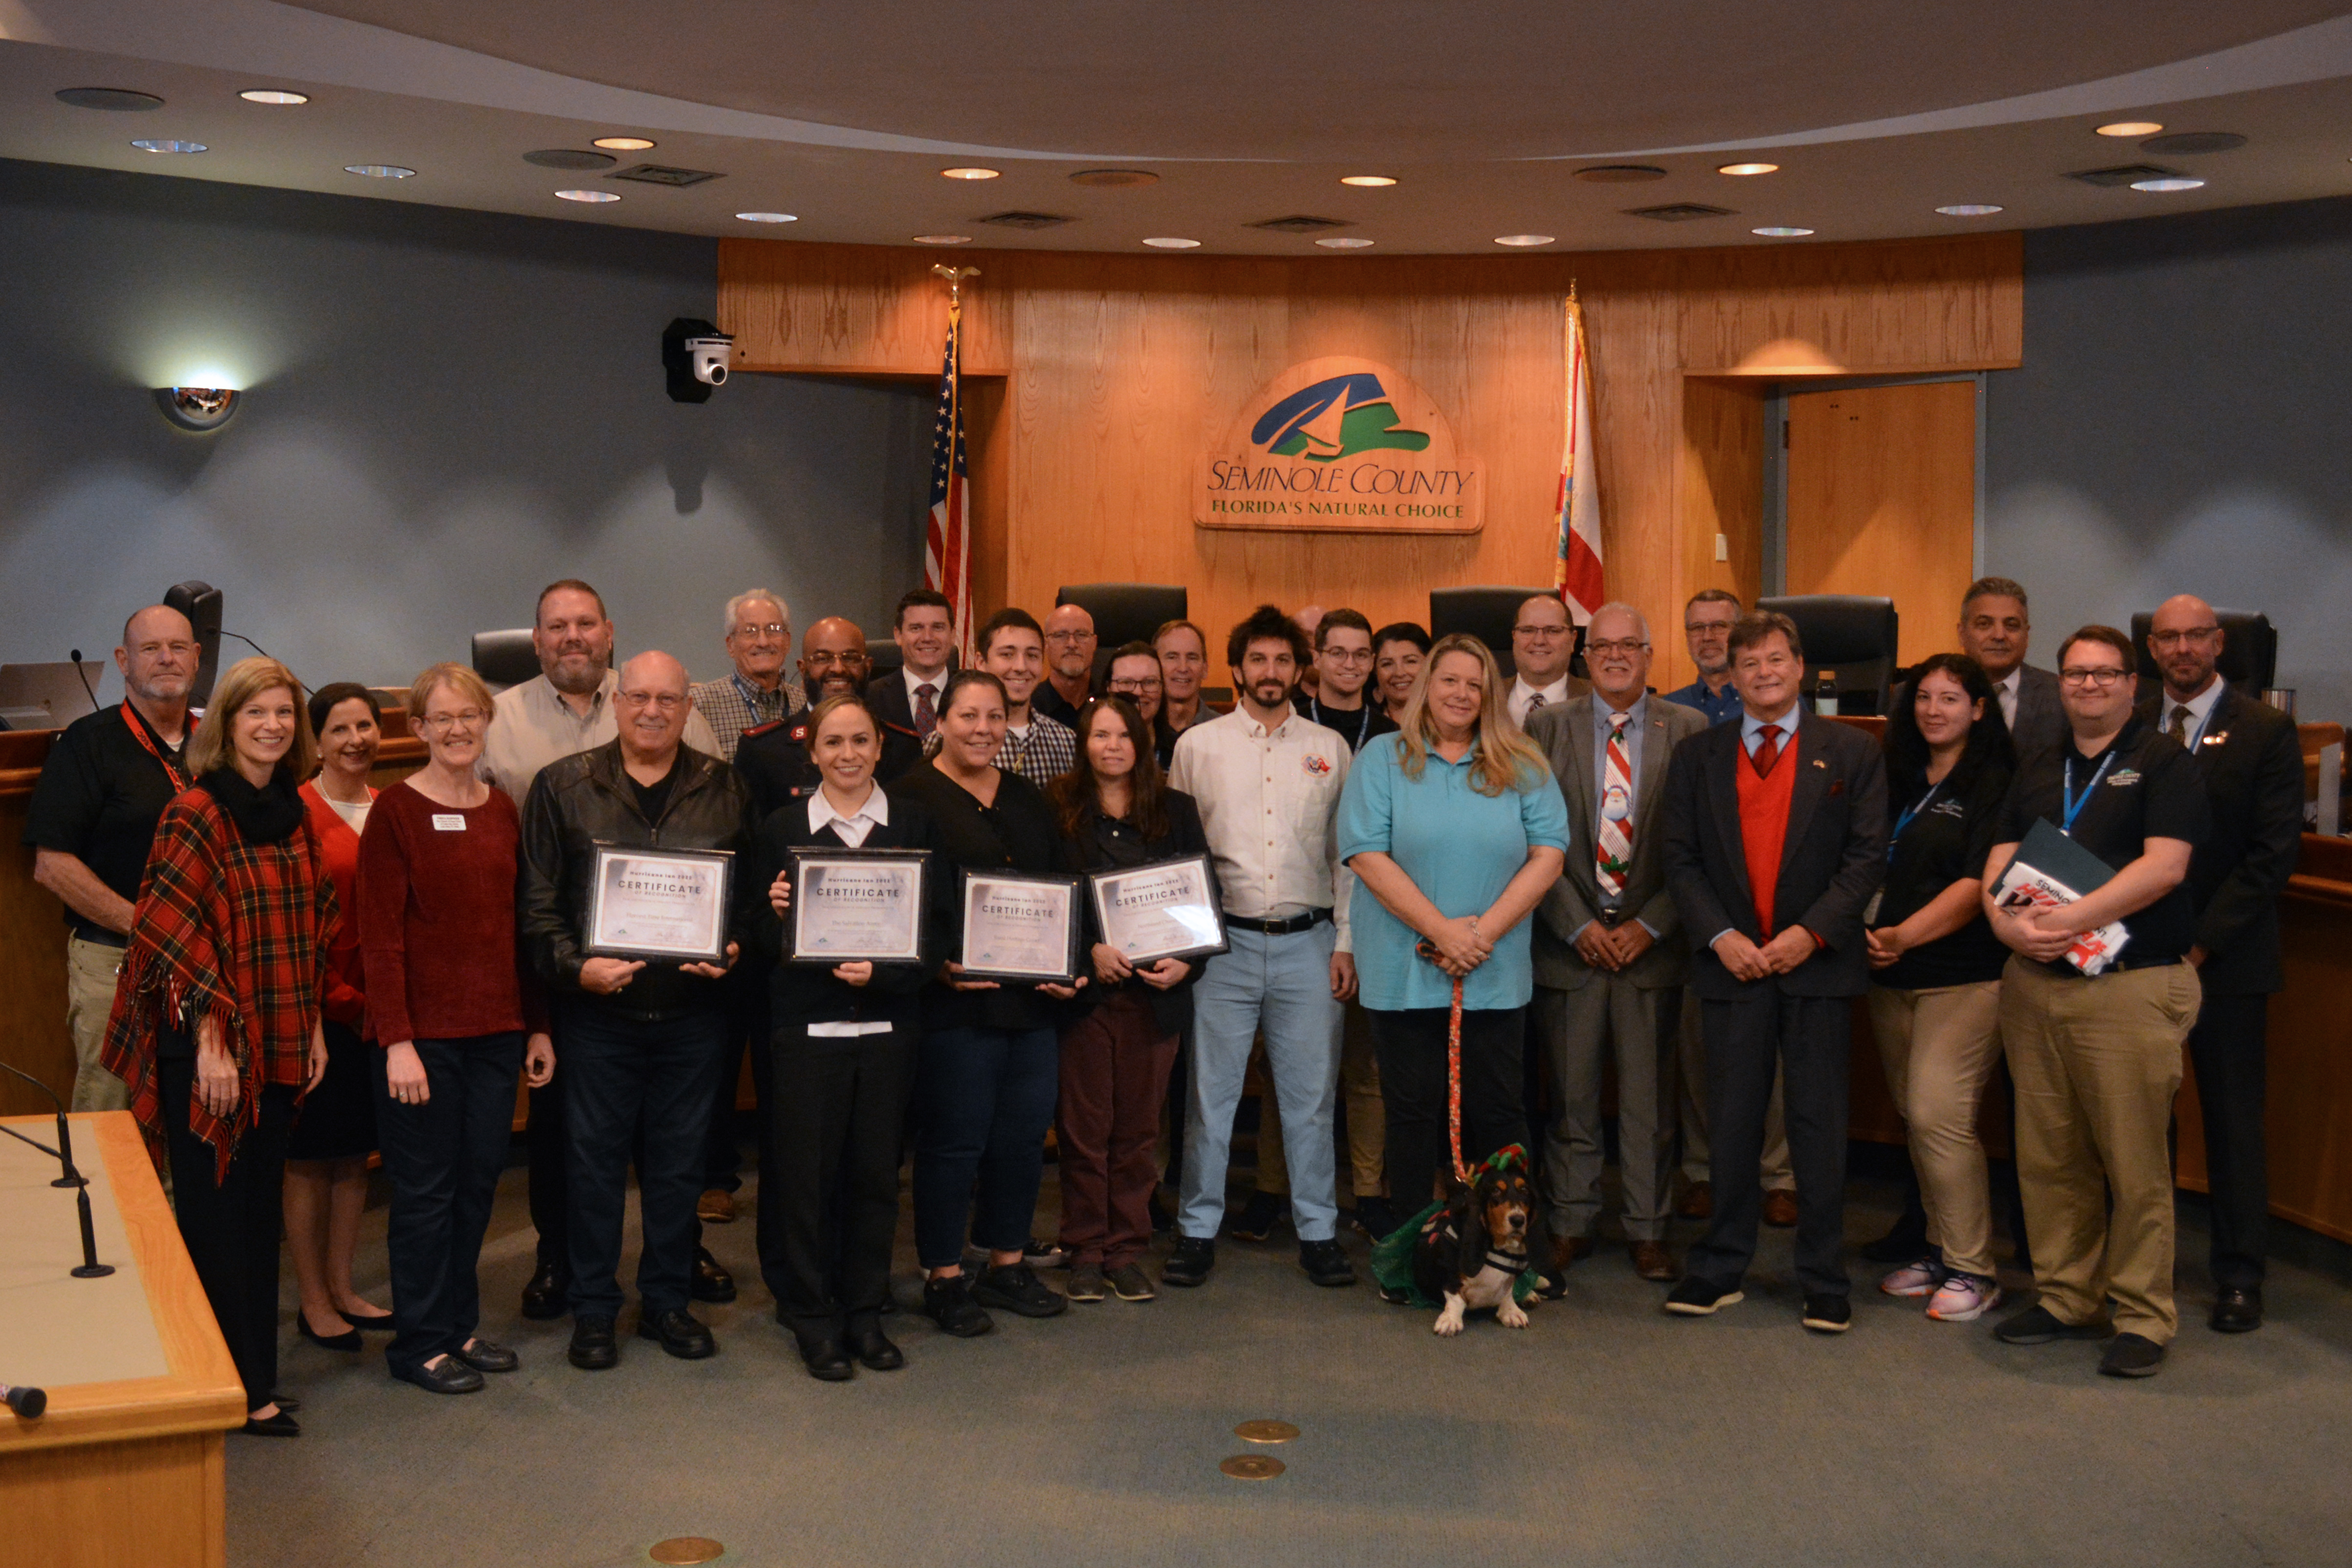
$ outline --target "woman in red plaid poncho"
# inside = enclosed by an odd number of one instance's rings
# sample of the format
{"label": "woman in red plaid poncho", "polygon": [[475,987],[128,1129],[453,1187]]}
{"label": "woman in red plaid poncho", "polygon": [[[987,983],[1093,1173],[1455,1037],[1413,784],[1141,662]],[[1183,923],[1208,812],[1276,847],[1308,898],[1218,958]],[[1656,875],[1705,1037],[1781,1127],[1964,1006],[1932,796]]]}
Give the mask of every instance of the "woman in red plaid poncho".
{"label": "woman in red plaid poncho", "polygon": [[181,1233],[247,1393],[247,1435],[295,1436],[299,1428],[276,1401],[280,1209],[288,1135],[299,1099],[323,1073],[327,1058],[321,1022],[330,941],[339,920],[334,892],[296,786],[316,766],[316,746],[293,674],[275,659],[251,658],[225,673],[187,755],[197,782],[166,806],[150,853],[102,1059],[131,1089],[131,1108],[160,1165],[169,1161]]}

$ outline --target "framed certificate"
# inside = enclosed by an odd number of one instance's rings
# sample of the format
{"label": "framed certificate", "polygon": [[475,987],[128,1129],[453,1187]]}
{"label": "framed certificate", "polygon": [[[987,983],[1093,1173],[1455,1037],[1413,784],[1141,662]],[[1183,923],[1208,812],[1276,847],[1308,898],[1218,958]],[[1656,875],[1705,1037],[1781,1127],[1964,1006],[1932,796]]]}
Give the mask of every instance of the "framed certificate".
{"label": "framed certificate", "polygon": [[976,869],[966,874],[962,896],[962,965],[967,977],[1012,982],[1066,984],[1076,976],[1082,927],[1078,877],[1074,876]]}
{"label": "framed certificate", "polygon": [[844,850],[810,847],[792,851],[792,897],[786,957],[793,963],[831,965],[847,962],[919,963],[929,853],[919,849]]}
{"label": "framed certificate", "polygon": [[723,963],[727,943],[733,857],[730,852],[632,848],[600,843],[596,847],[584,951],[593,955]]}
{"label": "framed certificate", "polygon": [[1164,958],[1190,959],[1227,951],[1228,944],[1205,854],[1088,875],[1094,911],[1104,942],[1118,950],[1131,963],[1144,964]]}

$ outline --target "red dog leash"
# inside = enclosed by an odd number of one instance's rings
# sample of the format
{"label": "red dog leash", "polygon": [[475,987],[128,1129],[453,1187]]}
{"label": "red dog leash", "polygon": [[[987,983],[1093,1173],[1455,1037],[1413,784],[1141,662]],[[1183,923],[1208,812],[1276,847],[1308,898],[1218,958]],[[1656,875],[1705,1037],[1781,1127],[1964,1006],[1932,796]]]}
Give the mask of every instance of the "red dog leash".
{"label": "red dog leash", "polygon": [[1453,979],[1448,1029],[1448,1074],[1449,1127],[1453,1171],[1456,1181],[1466,1184],[1471,1180],[1462,1152],[1461,1069],[1461,1042],[1463,1014],[1463,979],[1457,976]]}

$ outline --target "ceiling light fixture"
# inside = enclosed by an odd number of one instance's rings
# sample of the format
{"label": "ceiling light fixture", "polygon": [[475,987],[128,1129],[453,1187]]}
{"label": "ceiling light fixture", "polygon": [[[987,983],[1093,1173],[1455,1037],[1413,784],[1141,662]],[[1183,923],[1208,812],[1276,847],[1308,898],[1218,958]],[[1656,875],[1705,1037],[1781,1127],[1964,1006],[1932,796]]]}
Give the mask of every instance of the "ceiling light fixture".
{"label": "ceiling light fixture", "polygon": [[734,216],[740,221],[767,224],[778,224],[797,221],[797,215],[777,212],[739,212]]}
{"label": "ceiling light fixture", "polygon": [[1776,172],[1781,167],[1776,163],[1762,162],[1729,163],[1718,166],[1717,172],[1720,174],[1730,176],[1749,176],[1765,174]]}
{"label": "ceiling light fixture", "polygon": [[646,138],[628,136],[614,136],[594,139],[591,145],[612,151],[643,151],[654,149],[658,144],[654,141]]}
{"label": "ceiling light fixture", "polygon": [[1544,246],[1554,243],[1556,237],[1532,234],[1496,237],[1495,243],[1507,247],[1522,247]]}
{"label": "ceiling light fixture", "polygon": [[1783,226],[1767,226],[1752,228],[1751,233],[1759,237],[1801,237],[1812,236],[1816,231],[1809,227]]}
{"label": "ceiling light fixture", "polygon": [[1943,216],[1958,217],[1972,217],[1996,215],[2005,210],[2001,205],[1990,204],[1955,204],[1936,207],[1935,211]]}
{"label": "ceiling light fixture", "polygon": [[580,189],[558,190],[554,194],[557,198],[572,202],[600,205],[616,203],[623,199],[619,194],[609,192]]}
{"label": "ceiling light fixture", "polygon": [[1146,237],[1140,242],[1145,246],[1165,249],[1187,249],[1199,247],[1202,242],[1196,239],[1172,237]]}
{"label": "ceiling light fixture", "polygon": [[1399,184],[1396,178],[1388,176],[1365,174],[1342,176],[1339,182],[1345,185],[1370,188],[1391,187]]}
{"label": "ceiling light fixture", "polygon": [[371,178],[403,179],[415,176],[417,170],[402,166],[376,163],[345,165],[344,172]]}
{"label": "ceiling light fixture", "polygon": [[310,100],[307,94],[281,89],[255,89],[241,90],[237,95],[239,99],[251,103],[273,106],[297,106],[309,103]]}
{"label": "ceiling light fixture", "polygon": [[967,167],[951,167],[940,171],[941,177],[962,181],[983,181],[1000,177],[1001,171],[982,167],[971,166]]}
{"label": "ceiling light fixture", "polygon": [[912,237],[915,243],[936,246],[951,246],[970,243],[971,237],[960,235],[919,235]]}
{"label": "ceiling light fixture", "polygon": [[178,386],[154,389],[153,395],[165,418],[178,428],[195,433],[213,432],[227,423],[240,404],[241,393],[234,388]]}
{"label": "ceiling light fixture", "polygon": [[1097,169],[1075,172],[1068,176],[1071,182],[1088,187],[1104,188],[1123,188],[1145,186],[1159,183],[1160,175],[1148,171],[1123,169]]}
{"label": "ceiling light fixture", "polygon": [[148,153],[172,154],[188,154],[202,153],[209,150],[206,144],[192,141],[166,139],[137,139],[130,143],[135,148]]}
{"label": "ceiling light fixture", "polygon": [[2143,192],[2160,193],[2180,192],[2200,188],[2206,184],[2205,180],[2186,176],[2168,176],[2132,182],[2130,188]]}
{"label": "ceiling light fixture", "polygon": [[1371,247],[1376,243],[1373,239],[1353,237],[1332,237],[1316,239],[1317,246],[1337,249],[1359,249]]}
{"label": "ceiling light fixture", "polygon": [[2160,132],[2164,128],[2161,123],[2149,121],[2117,121],[2097,127],[2096,133],[2103,136],[2121,138],[2145,137]]}

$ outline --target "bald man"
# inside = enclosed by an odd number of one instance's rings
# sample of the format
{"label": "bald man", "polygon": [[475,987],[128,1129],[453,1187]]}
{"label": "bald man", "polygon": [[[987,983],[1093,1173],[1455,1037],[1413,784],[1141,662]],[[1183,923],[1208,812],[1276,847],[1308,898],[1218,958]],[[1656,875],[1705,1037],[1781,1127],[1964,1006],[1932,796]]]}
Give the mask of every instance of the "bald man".
{"label": "bald man", "polygon": [[2192,856],[2188,880],[2198,914],[2190,963],[2198,966],[2204,1003],[2189,1039],[2207,1147],[2210,1192],[2210,1260],[2216,1295],[2208,1325],[2219,1332],[2248,1332],[2262,1324],[2267,1215],[2264,1126],[2267,1005],[2270,994],[2283,989],[2278,902],[2296,865],[2303,826],[2304,767],[2295,722],[2229,685],[2217,670],[2226,640],[2211,605],[2192,595],[2169,597],[2153,615],[2147,646],[2161,672],[2161,690],[2141,703],[2140,718],[2191,752],[2208,790],[2212,829]]}
{"label": "bald man", "polygon": [[22,841],[34,850],[34,879],[61,900],[68,930],[68,1016],[78,1059],[71,1102],[76,1111],[128,1108],[128,1088],[98,1062],[144,866],[164,805],[192,782],[184,763],[190,689],[198,669],[200,650],[188,619],[170,607],[151,605],[130,616],[113,657],[126,687],[124,702],[81,718],[65,729],[52,746],[30,801]]}
{"label": "bald man", "polygon": [[[628,910],[648,879],[690,885],[703,861],[664,862],[651,857],[678,851],[724,851],[740,861],[749,846],[750,796],[732,766],[683,742],[693,707],[685,667],[666,653],[646,652],[622,667],[613,693],[617,732],[610,742],[551,763],[538,772],[524,805],[518,919],[520,937],[551,999],[567,1142],[568,1304],[575,1323],[568,1356],[582,1370],[612,1368],[620,1357],[614,1326],[624,1303],[618,1276],[632,1140],[643,1139],[639,1163],[643,1244],[636,1279],[641,1311],[637,1333],[680,1359],[701,1359],[716,1352],[710,1331],[689,1312],[704,1150],[730,1026],[724,979],[750,934],[754,890],[744,878],[716,905],[688,896],[667,898],[645,911],[673,928],[709,921],[709,959],[694,960],[691,936],[659,933],[630,941]],[[598,868],[604,849],[646,851],[646,857]],[[591,934],[594,916],[601,916],[605,941]]]}
{"label": "bald man", "polygon": [[[836,616],[817,620],[804,634],[800,666],[810,706],[787,719],[745,731],[734,760],[754,803],[755,825],[785,803],[803,800],[818,786],[819,775],[805,749],[810,720],[814,708],[830,696],[863,693],[870,675],[870,657],[863,631],[850,620]],[[885,725],[877,780],[887,785],[922,760],[921,744],[909,732]]]}
{"label": "bald man", "polygon": [[1075,730],[1078,712],[1092,695],[1091,679],[1098,638],[1091,613],[1076,605],[1058,605],[1042,622],[1047,678],[1034,689],[1032,710]]}

